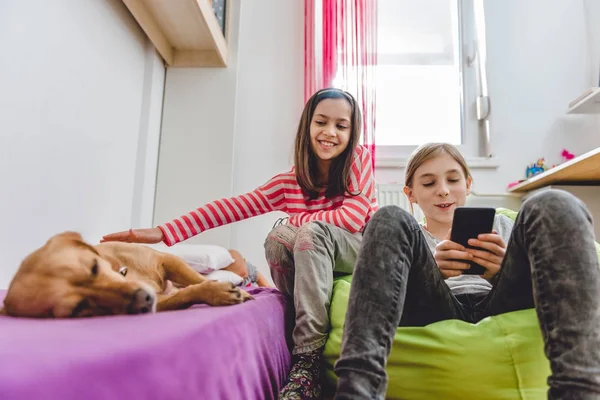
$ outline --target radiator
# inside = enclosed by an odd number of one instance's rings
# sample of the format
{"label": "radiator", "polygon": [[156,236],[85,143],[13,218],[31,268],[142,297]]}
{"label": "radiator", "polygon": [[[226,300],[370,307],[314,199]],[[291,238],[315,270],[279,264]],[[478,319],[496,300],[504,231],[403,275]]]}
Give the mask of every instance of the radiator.
{"label": "radiator", "polygon": [[[520,209],[520,196],[509,193],[477,193],[474,191],[467,197],[466,206],[504,207],[516,211]],[[407,197],[403,191],[403,185],[399,184],[377,184],[376,186],[378,203],[380,207],[386,205],[397,205],[411,213],[411,207]],[[422,221],[424,216],[418,205],[413,204],[413,215],[417,221]]]}
{"label": "radiator", "polygon": [[403,191],[403,185],[399,184],[377,184],[376,186],[378,203],[380,207],[387,205],[395,205],[400,207],[413,214],[413,215],[417,221],[423,220],[423,216],[422,212],[416,204],[413,204],[413,211],[411,211],[411,207],[407,197]]}

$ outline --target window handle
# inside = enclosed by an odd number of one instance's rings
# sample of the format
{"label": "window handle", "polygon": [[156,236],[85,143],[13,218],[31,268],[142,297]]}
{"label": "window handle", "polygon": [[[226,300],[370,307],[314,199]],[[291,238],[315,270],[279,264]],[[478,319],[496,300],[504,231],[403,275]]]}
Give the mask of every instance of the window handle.
{"label": "window handle", "polygon": [[467,67],[473,67],[477,59],[477,44],[475,40],[474,39],[471,45],[467,45],[465,46],[466,62]]}

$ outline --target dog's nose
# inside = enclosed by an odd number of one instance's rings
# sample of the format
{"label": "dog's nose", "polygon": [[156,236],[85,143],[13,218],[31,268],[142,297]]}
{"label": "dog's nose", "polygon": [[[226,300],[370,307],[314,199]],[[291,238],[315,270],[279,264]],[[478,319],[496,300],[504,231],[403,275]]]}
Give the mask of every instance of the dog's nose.
{"label": "dog's nose", "polygon": [[137,314],[148,313],[152,311],[155,301],[155,295],[145,290],[140,288],[134,292],[132,297],[131,302],[128,308],[128,313],[133,314]]}

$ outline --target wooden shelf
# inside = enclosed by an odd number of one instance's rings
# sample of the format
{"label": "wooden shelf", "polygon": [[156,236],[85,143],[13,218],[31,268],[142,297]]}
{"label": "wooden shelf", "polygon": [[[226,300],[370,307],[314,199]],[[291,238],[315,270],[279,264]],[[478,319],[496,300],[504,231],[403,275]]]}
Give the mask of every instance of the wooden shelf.
{"label": "wooden shelf", "polygon": [[227,44],[220,26],[208,0],[122,0],[128,9],[154,45],[169,67],[227,67]]}
{"label": "wooden shelf", "polygon": [[540,188],[545,186],[558,184],[595,183],[600,184],[600,147],[591,151],[532,177],[509,189],[509,192],[521,193]]}
{"label": "wooden shelf", "polygon": [[600,87],[594,87],[589,89],[585,92],[577,99],[570,104],[567,114],[593,114],[600,113]]}

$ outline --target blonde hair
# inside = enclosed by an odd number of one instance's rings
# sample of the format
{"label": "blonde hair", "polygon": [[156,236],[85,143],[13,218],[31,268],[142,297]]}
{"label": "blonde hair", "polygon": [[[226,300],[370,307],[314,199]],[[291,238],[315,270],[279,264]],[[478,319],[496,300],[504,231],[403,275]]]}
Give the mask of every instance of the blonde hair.
{"label": "blonde hair", "polygon": [[441,155],[446,154],[453,158],[460,166],[464,174],[466,179],[472,178],[471,174],[467,166],[466,161],[458,149],[453,145],[446,143],[427,143],[418,147],[410,156],[407,162],[405,173],[405,186],[412,187],[414,175],[417,169],[424,163],[440,156]]}
{"label": "blonde hair", "polygon": [[[409,157],[405,171],[405,186],[411,188],[413,184],[413,179],[416,171],[423,163],[436,158],[444,154],[446,154],[453,158],[460,166],[464,174],[466,179],[472,179],[472,176],[468,168],[466,161],[458,149],[453,145],[446,143],[427,143],[418,147]],[[413,203],[410,203],[411,214],[414,215]]]}

